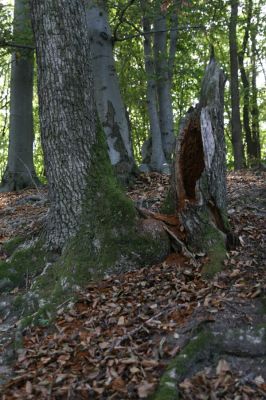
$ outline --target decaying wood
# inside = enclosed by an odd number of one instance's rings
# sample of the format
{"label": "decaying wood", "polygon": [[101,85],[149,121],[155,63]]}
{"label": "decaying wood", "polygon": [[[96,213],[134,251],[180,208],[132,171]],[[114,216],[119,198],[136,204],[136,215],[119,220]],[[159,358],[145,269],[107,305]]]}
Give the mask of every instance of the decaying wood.
{"label": "decaying wood", "polygon": [[221,261],[225,253],[226,240],[231,236],[227,218],[226,183],[226,157],[223,117],[225,75],[213,57],[207,66],[203,80],[199,104],[195,108],[191,107],[181,123],[176,146],[174,167],[171,190],[174,198],[175,210],[185,230],[187,237],[187,244],[192,252],[205,251],[213,251]]}

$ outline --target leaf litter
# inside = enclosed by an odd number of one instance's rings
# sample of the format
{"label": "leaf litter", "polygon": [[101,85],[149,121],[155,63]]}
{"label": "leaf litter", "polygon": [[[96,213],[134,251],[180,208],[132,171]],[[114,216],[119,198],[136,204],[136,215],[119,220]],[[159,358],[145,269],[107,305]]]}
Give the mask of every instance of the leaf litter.
{"label": "leaf litter", "polygon": [[[208,282],[201,276],[201,265],[206,261],[204,254],[198,256],[199,261],[197,266],[186,256],[173,253],[161,264],[115,276],[108,277],[100,282],[90,284],[79,295],[77,302],[70,308],[59,308],[53,326],[29,328],[24,332],[24,348],[20,352],[14,371],[14,376],[3,386],[2,399],[137,399],[146,398],[155,391],[158,382],[170,359],[180,352],[192,333],[199,325],[215,321],[227,309],[231,309],[237,317],[252,324],[253,316],[241,306],[254,301],[265,293],[265,218],[261,196],[264,189],[265,174],[241,173],[228,174],[229,214],[235,232],[241,237],[241,247],[228,253],[224,270]],[[245,380],[238,371],[234,370],[226,360],[221,359],[216,366],[202,370],[179,384],[181,399],[265,399],[265,376],[256,375],[253,380]],[[168,178],[159,174],[141,175],[129,195],[141,207],[147,207],[150,211],[159,215],[159,207],[165,196],[166,190],[157,190],[168,186]]]}

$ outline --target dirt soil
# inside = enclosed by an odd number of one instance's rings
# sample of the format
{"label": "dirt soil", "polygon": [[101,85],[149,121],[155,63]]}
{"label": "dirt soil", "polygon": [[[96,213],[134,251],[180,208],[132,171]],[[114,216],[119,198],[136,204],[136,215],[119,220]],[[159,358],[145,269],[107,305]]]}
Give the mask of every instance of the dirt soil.
{"label": "dirt soil", "polygon": [[[240,239],[241,246],[227,254],[223,270],[207,281],[201,274],[202,264],[207,261],[205,255],[198,255],[197,263],[179,254],[173,252],[163,263],[116,276],[111,276],[97,283],[90,283],[79,295],[77,302],[59,306],[56,319],[51,326],[48,319],[42,323],[48,326],[27,328],[23,333],[24,348],[15,352],[11,345],[15,341],[16,323],[20,316],[13,310],[14,299],[26,289],[16,288],[2,294],[0,302],[0,372],[2,384],[2,400],[19,399],[133,399],[152,398],[157,400],[196,399],[266,399],[266,289],[265,274],[266,188],[265,183],[266,173],[259,171],[244,171],[228,174],[228,212],[233,229]],[[46,189],[30,190],[17,193],[0,194],[0,259],[5,260],[9,257],[4,250],[4,243],[14,237],[37,234],[43,226],[47,210]],[[168,177],[153,173],[140,176],[128,194],[135,202],[138,207],[145,207],[157,213],[167,192]]]}

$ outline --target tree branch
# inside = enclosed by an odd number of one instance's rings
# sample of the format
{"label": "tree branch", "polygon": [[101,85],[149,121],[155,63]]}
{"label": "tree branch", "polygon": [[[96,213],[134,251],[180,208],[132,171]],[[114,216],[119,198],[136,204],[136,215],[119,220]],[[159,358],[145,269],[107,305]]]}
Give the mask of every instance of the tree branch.
{"label": "tree branch", "polygon": [[1,41],[0,42],[0,47],[4,48],[8,47],[13,48],[17,48],[33,50],[35,49],[35,47],[30,45],[19,44],[11,42]]}
{"label": "tree branch", "polygon": [[128,40],[142,36],[147,36],[145,35],[151,34],[163,32],[179,31],[184,30],[201,29],[206,30],[206,27],[203,25],[187,25],[183,26],[180,26],[176,28],[171,28],[163,30],[152,30],[145,32],[141,31],[137,34],[134,34],[122,37],[123,38],[116,38],[115,41],[119,41],[119,42]]}
{"label": "tree branch", "polygon": [[128,4],[123,8],[120,14],[118,22],[114,29],[113,34],[113,42],[117,41],[117,32],[120,26],[123,22],[123,18],[125,14],[128,9],[135,1],[136,0],[130,0]]}

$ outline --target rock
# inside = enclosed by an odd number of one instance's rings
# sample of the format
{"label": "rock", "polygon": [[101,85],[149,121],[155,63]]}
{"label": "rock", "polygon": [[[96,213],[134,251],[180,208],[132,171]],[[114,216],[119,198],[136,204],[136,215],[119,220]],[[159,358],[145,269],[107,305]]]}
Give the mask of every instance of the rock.
{"label": "rock", "polygon": [[148,164],[141,164],[139,167],[139,171],[142,173],[148,173],[150,172],[150,168]]}
{"label": "rock", "polygon": [[12,281],[8,278],[2,278],[0,281],[0,291],[5,291],[13,287],[13,285]]}

